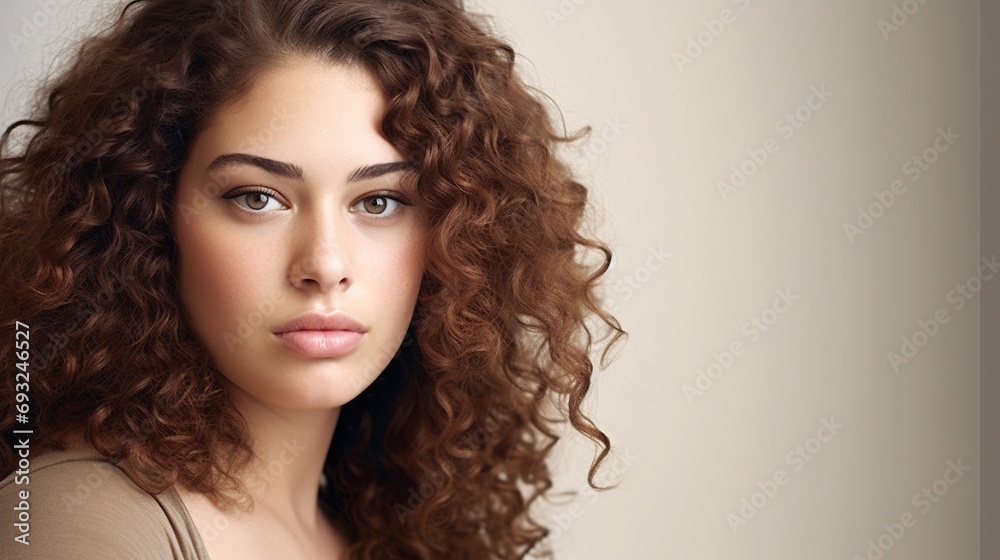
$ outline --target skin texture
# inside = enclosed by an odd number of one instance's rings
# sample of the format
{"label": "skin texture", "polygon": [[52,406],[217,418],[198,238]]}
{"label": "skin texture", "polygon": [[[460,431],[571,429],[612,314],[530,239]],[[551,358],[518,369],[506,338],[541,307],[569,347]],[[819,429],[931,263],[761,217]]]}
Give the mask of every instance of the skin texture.
{"label": "skin texture", "polygon": [[[182,304],[194,329],[227,382],[227,393],[254,433],[255,461],[243,476],[255,505],[253,513],[221,512],[196,493],[179,488],[214,560],[228,558],[318,557],[343,548],[343,540],[318,507],[316,495],[322,467],[342,405],[354,398],[385,368],[401,344],[413,314],[424,268],[425,223],[416,193],[400,170],[370,179],[348,181],[358,167],[404,160],[378,129],[386,103],[376,83],[362,70],[309,58],[293,58],[257,76],[249,95],[219,109],[192,143],[176,186],[172,227],[178,247],[178,282]],[[357,348],[337,358],[304,357],[284,347],[271,331],[305,312],[344,310],[367,328]],[[302,179],[284,177],[247,164],[207,169],[219,155],[240,152],[293,164],[302,169]],[[384,193],[408,204],[378,196]],[[270,197],[251,193],[265,189]]]}

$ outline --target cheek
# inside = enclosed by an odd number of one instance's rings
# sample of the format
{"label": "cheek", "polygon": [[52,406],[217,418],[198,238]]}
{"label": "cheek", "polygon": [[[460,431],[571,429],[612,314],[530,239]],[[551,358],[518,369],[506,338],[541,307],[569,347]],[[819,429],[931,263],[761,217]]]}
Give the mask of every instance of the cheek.
{"label": "cheek", "polygon": [[380,276],[386,287],[392,289],[391,293],[397,294],[408,304],[414,298],[419,288],[424,268],[424,258],[422,252],[422,245],[408,237],[400,240],[400,242],[394,245],[392,250],[384,253],[385,257],[381,261],[379,265]]}
{"label": "cheek", "polygon": [[410,324],[419,291],[424,270],[424,260],[420,250],[422,245],[410,241],[408,237],[400,236],[391,243],[382,244],[377,251],[370,251],[364,260],[363,269],[355,268],[359,279],[365,285],[363,291],[366,295],[364,306],[373,317],[377,317],[386,330],[381,331],[390,335],[392,344],[398,346]]}
{"label": "cheek", "polygon": [[238,321],[241,310],[247,301],[255,299],[255,286],[250,279],[264,278],[258,268],[262,259],[252,259],[250,250],[244,251],[237,245],[225,242],[226,237],[217,232],[192,228],[183,236],[179,236],[180,272],[180,294],[197,332],[209,342]]}

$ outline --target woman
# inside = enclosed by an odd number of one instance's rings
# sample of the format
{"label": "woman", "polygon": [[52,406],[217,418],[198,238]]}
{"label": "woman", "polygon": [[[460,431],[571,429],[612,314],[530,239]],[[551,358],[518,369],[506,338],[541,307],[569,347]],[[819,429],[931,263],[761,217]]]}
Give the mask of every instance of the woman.
{"label": "woman", "polygon": [[[603,307],[596,291],[612,255],[606,245],[581,233],[588,192],[553,153],[557,143],[579,139],[555,133],[544,107],[514,72],[514,52],[456,0],[395,1],[137,0],[126,5],[112,28],[85,43],[73,65],[53,82],[37,119],[15,122],[2,137],[0,244],[3,371],[23,374],[3,376],[0,497],[15,523],[2,522],[4,557],[267,558],[515,558],[538,552],[548,529],[529,510],[552,485],[547,460],[564,421],[599,445],[588,479],[592,487],[611,443],[581,410],[592,376],[593,318],[607,329],[601,363],[625,332]],[[20,151],[11,155],[13,133],[23,126],[33,129]]]}

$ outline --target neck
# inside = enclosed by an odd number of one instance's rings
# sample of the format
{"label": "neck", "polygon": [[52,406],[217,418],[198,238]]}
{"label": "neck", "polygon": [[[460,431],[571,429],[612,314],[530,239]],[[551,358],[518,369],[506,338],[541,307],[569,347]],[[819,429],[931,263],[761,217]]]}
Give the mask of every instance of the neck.
{"label": "neck", "polygon": [[317,494],[323,466],[339,416],[340,408],[313,410],[276,409],[272,406],[266,406],[238,389],[230,386],[232,402],[246,420],[253,435],[252,447],[256,458],[239,474],[254,504],[254,511],[266,510],[287,523],[314,529],[323,515],[319,508]]}

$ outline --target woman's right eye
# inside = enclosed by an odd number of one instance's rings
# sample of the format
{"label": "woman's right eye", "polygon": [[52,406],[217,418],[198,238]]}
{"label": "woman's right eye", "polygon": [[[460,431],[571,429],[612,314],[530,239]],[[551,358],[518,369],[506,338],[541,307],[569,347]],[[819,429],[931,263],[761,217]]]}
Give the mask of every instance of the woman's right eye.
{"label": "woman's right eye", "polygon": [[[243,211],[251,213],[260,213],[271,210],[278,210],[283,206],[277,199],[274,193],[265,190],[257,189],[247,190],[237,191],[224,195],[222,198],[236,201],[237,206]],[[278,206],[270,207],[272,202]],[[244,202],[240,203],[241,199]]]}

